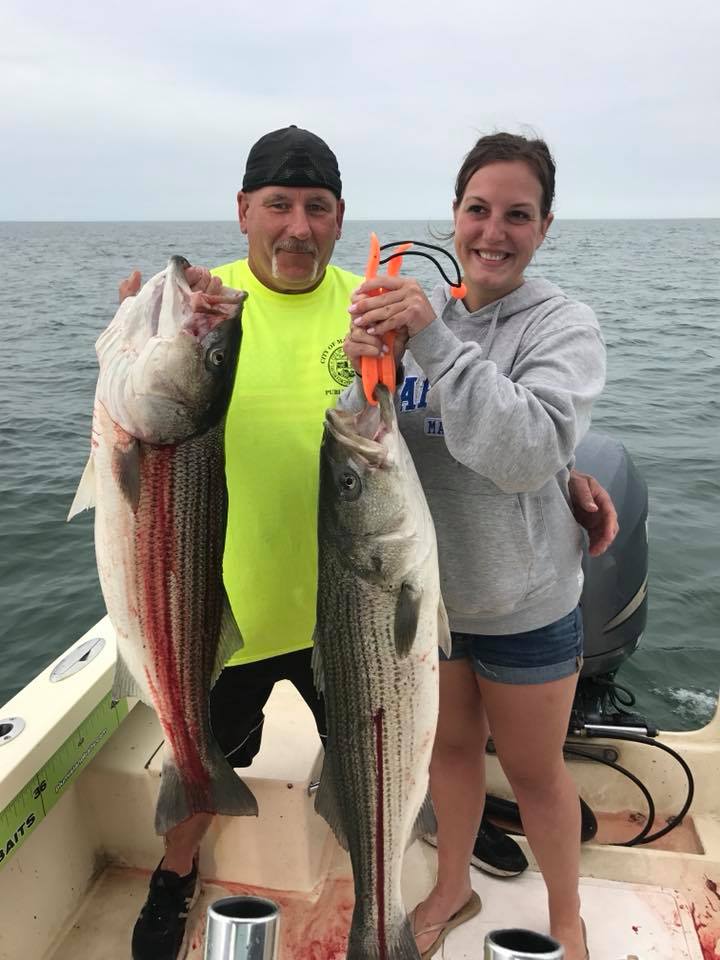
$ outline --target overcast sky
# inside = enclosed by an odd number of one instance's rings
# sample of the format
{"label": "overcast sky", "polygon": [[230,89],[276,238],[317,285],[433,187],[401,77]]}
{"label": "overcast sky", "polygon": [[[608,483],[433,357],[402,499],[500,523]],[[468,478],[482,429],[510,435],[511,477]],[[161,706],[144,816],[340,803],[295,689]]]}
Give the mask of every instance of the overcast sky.
{"label": "overcast sky", "polygon": [[604,0],[600,3],[580,0],[433,0],[348,3],[344,0],[235,0],[211,0],[190,6],[180,0],[112,3],[69,0],[3,0],[0,34],[0,220],[232,219],[248,147],[264,132],[293,123],[322,135],[338,154],[349,218],[444,218],[449,216],[453,180],[463,156],[481,132],[534,129],[548,141],[558,164],[556,214],[561,217],[720,217],[720,4],[717,0]]}

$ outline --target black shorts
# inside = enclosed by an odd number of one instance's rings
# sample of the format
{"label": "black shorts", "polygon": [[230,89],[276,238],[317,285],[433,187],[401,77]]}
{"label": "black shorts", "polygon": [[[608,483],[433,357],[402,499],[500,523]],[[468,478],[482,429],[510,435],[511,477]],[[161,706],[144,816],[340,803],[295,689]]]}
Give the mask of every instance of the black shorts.
{"label": "black shorts", "polygon": [[315,690],[311,665],[311,648],[253,662],[224,668],[210,694],[210,720],[213,733],[225,755],[233,767],[248,767],[260,748],[264,718],[263,709],[277,680],[289,680],[294,685],[313,714],[321,741],[324,745],[326,734],[324,699]]}

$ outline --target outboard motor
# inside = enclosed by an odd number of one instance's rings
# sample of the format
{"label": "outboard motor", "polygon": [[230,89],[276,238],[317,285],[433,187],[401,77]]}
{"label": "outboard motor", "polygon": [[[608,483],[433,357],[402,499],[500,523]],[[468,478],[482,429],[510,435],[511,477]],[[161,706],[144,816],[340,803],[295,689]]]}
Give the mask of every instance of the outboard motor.
{"label": "outboard motor", "polygon": [[621,442],[603,434],[590,432],[576,450],[576,469],[593,475],[608,490],[618,514],[620,528],[617,537],[604,554],[594,558],[589,557],[586,550],[583,558],[584,586],[581,598],[585,647],[582,678],[614,672],[637,648],[646,624],[647,613],[648,565],[648,544],[647,531],[648,495],[647,486]]}
{"label": "outboard motor", "polygon": [[622,443],[607,435],[591,430],[576,449],[576,469],[594,475],[610,494],[618,514],[619,532],[615,540],[603,555],[591,559],[585,550],[583,561],[584,583],[581,599],[584,633],[584,662],[579,681],[571,727],[579,729],[587,722],[624,724],[647,726],[645,719],[617,710],[618,704],[612,693],[614,675],[623,662],[636,650],[646,625],[648,584],[648,539],[647,532],[648,498],[647,486]]}

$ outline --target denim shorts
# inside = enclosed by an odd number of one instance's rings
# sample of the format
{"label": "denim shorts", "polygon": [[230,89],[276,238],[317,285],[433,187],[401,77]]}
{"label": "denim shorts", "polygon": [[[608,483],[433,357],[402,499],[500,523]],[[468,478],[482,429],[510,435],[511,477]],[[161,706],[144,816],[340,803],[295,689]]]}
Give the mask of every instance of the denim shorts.
{"label": "denim shorts", "polygon": [[482,635],[452,632],[452,650],[449,659],[440,651],[440,660],[469,658],[476,673],[486,679],[502,683],[517,684],[538,684],[560,679],[579,673],[583,662],[583,628],[580,610],[577,606],[573,611],[556,621],[542,628],[510,635]]}

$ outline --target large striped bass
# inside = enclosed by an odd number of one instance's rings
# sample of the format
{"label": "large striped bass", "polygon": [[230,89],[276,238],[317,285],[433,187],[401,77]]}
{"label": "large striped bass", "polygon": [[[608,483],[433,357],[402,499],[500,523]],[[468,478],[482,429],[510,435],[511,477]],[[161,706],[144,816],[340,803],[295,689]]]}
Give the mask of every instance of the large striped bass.
{"label": "large striped bass", "polygon": [[440,593],[435,530],[411,456],[400,434],[392,398],[385,387],[378,387],[379,403],[357,414],[329,409],[320,454],[320,488],[318,518],[318,587],[314,663],[318,686],[324,691],[328,723],[328,741],[316,806],[349,852],[353,868],[355,902],[347,953],[348,960],[417,960],[418,954],[401,895],[401,867],[406,846],[421,832],[433,831],[434,819],[427,792],[429,764],[438,713],[438,643],[449,649],[449,631]]}
{"label": "large striped bass", "polygon": [[100,368],[95,397],[90,457],[68,517],[88,507],[95,506],[95,548],[101,589],[119,643],[113,697],[136,696],[156,710],[167,740],[155,820],[156,831],[162,835],[193,813],[258,814],[255,798],[227,762],[210,731],[208,701],[211,684],[229,655],[243,644],[223,587],[222,564],[227,508],[224,466],[224,420],[232,389],[240,346],[243,292],[224,289],[217,297],[191,291],[185,277],[186,259],[172,257],[166,270],[149,280],[136,296],[127,298],[95,345]]}

